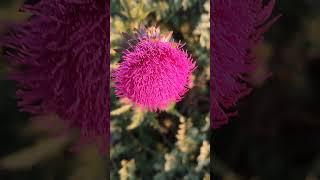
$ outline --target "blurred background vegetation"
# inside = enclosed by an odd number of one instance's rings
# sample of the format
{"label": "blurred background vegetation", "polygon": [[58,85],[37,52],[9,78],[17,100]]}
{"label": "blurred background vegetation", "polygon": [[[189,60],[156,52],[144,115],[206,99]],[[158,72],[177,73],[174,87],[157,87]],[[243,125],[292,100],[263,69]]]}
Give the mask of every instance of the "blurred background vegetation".
{"label": "blurred background vegetation", "polygon": [[[75,137],[76,133],[72,131],[57,137],[57,133],[62,131],[65,127],[59,120],[57,116],[50,114],[39,117],[32,117],[27,113],[20,112],[17,106],[17,101],[15,95],[15,83],[7,80],[6,75],[11,70],[3,56],[0,56],[0,112],[1,116],[0,127],[0,179],[3,180],[68,180],[93,180],[91,179],[103,180],[108,179],[107,160],[97,153],[96,148],[88,145],[81,146],[81,150],[76,153],[70,152],[70,149],[76,141]],[[25,21],[31,14],[17,12],[24,2],[31,4],[37,2],[37,0],[0,0],[0,30],[1,36],[6,34],[11,30],[6,26]]]}
{"label": "blurred background vegetation", "polygon": [[[275,11],[275,16],[281,12],[282,16],[266,34],[265,40],[256,50],[259,60],[259,68],[252,76],[252,81],[256,87],[251,95],[245,98],[239,103],[240,113],[238,117],[232,119],[231,123],[221,129],[214,131],[212,139],[213,149],[211,157],[213,169],[214,179],[232,180],[320,180],[320,113],[319,109],[320,91],[320,0],[277,0]],[[259,81],[259,75],[266,71],[271,71],[273,76],[263,83]]]}

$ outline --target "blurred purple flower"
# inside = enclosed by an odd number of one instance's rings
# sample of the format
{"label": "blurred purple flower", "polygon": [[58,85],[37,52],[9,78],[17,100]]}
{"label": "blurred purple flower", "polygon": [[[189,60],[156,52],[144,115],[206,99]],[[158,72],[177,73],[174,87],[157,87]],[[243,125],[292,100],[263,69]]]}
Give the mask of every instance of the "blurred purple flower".
{"label": "blurred purple flower", "polygon": [[190,77],[195,67],[192,58],[182,48],[182,44],[171,41],[172,32],[162,35],[161,36],[159,28],[151,27],[145,30],[145,27],[141,27],[132,37],[128,34],[124,33],[124,40],[117,51],[122,53],[120,65],[114,72],[112,76],[115,83],[115,92],[118,97],[127,99],[132,103],[139,107],[150,111],[154,111],[164,109],[171,103],[179,101],[188,89],[188,86],[190,82]]}
{"label": "blurred purple flower", "polygon": [[102,148],[106,148],[108,137],[109,139],[109,4],[103,0],[42,0],[34,5],[24,5],[21,10],[32,14],[28,21],[15,26],[9,36],[4,39],[4,46],[7,50],[7,58],[14,68],[14,72],[8,77],[18,82],[17,96],[19,100],[18,105],[22,110],[36,115],[48,113],[56,113],[66,123],[69,128],[75,128],[80,130],[80,141],[88,143],[98,143],[94,141],[103,139],[104,143]]}
{"label": "blurred purple flower", "polygon": [[270,16],[276,0],[270,0],[267,5],[263,5],[262,0],[245,0],[241,1],[229,0],[211,0],[211,5],[212,9],[211,14],[211,60],[210,69],[211,79],[210,83],[211,105],[210,109],[211,113],[211,124],[213,128],[216,128],[227,123],[230,116],[234,116],[238,112],[229,109],[235,106],[237,101],[242,97],[247,95],[251,90],[248,84],[248,76],[255,68],[255,57],[252,52],[252,48],[262,39],[261,36],[272,23],[277,20],[277,17],[266,23],[266,21]]}

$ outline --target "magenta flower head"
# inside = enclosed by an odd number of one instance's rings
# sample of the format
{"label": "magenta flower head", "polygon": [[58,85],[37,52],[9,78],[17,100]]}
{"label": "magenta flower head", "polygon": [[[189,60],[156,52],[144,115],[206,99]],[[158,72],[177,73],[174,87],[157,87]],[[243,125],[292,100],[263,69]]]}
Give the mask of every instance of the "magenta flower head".
{"label": "magenta flower head", "polygon": [[18,104],[22,110],[37,115],[48,113],[56,113],[65,123],[69,128],[80,130],[80,142],[90,143],[94,142],[98,139],[104,139],[103,145],[107,144],[109,129],[109,25],[109,4],[103,0],[42,0],[34,5],[26,5],[21,9],[32,14],[28,21],[21,24],[16,25],[11,32],[4,40],[4,46],[7,50],[6,55],[14,70],[10,76],[10,78],[18,82],[18,87],[17,96],[19,100]]}
{"label": "magenta flower head", "polygon": [[237,111],[231,111],[230,108],[234,107],[239,99],[249,93],[251,89],[248,84],[248,76],[255,68],[255,57],[252,52],[252,48],[262,39],[261,36],[265,31],[277,18],[277,17],[266,23],[266,21],[270,15],[276,0],[271,0],[268,4],[264,6],[261,0],[244,0],[240,1],[230,0],[211,0],[211,6],[213,10],[211,13],[211,59],[210,71],[211,79],[210,85],[211,103],[210,112],[211,110],[211,124],[213,128],[216,128],[227,122],[230,116],[236,115]]}
{"label": "magenta flower head", "polygon": [[162,110],[172,103],[179,101],[187,91],[190,83],[190,76],[195,68],[195,64],[190,56],[182,49],[183,45],[172,40],[172,32],[161,35],[159,28],[152,27],[146,28],[142,25],[132,36],[123,32],[124,40],[120,44],[120,48],[116,51],[121,53],[121,58],[119,66],[113,73],[112,75],[115,85],[115,92],[118,97],[126,99],[131,103],[145,110],[153,111]]}

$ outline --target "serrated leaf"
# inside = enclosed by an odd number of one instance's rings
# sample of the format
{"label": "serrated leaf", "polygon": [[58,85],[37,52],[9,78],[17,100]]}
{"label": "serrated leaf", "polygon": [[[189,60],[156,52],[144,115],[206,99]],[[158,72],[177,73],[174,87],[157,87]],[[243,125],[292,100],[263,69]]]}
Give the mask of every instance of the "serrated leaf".
{"label": "serrated leaf", "polygon": [[110,112],[111,117],[112,116],[115,116],[120,115],[130,110],[130,109],[132,105],[123,105],[125,106],[121,106],[121,107]]}
{"label": "serrated leaf", "polygon": [[131,130],[136,128],[143,122],[144,118],[144,112],[140,109],[135,109],[134,113],[131,119],[131,123],[127,126],[127,130]]}

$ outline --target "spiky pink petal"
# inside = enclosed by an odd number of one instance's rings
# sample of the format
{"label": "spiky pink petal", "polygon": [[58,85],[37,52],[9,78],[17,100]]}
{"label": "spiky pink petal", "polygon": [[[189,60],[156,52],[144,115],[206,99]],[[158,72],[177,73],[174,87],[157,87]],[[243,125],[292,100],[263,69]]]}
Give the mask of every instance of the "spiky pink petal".
{"label": "spiky pink petal", "polygon": [[112,74],[115,84],[115,92],[118,97],[128,99],[134,104],[143,109],[153,111],[166,108],[171,103],[179,101],[188,89],[191,74],[195,67],[192,58],[182,49],[182,45],[170,42],[147,38],[142,38],[131,48],[124,51],[122,57],[122,61],[118,69]]}

